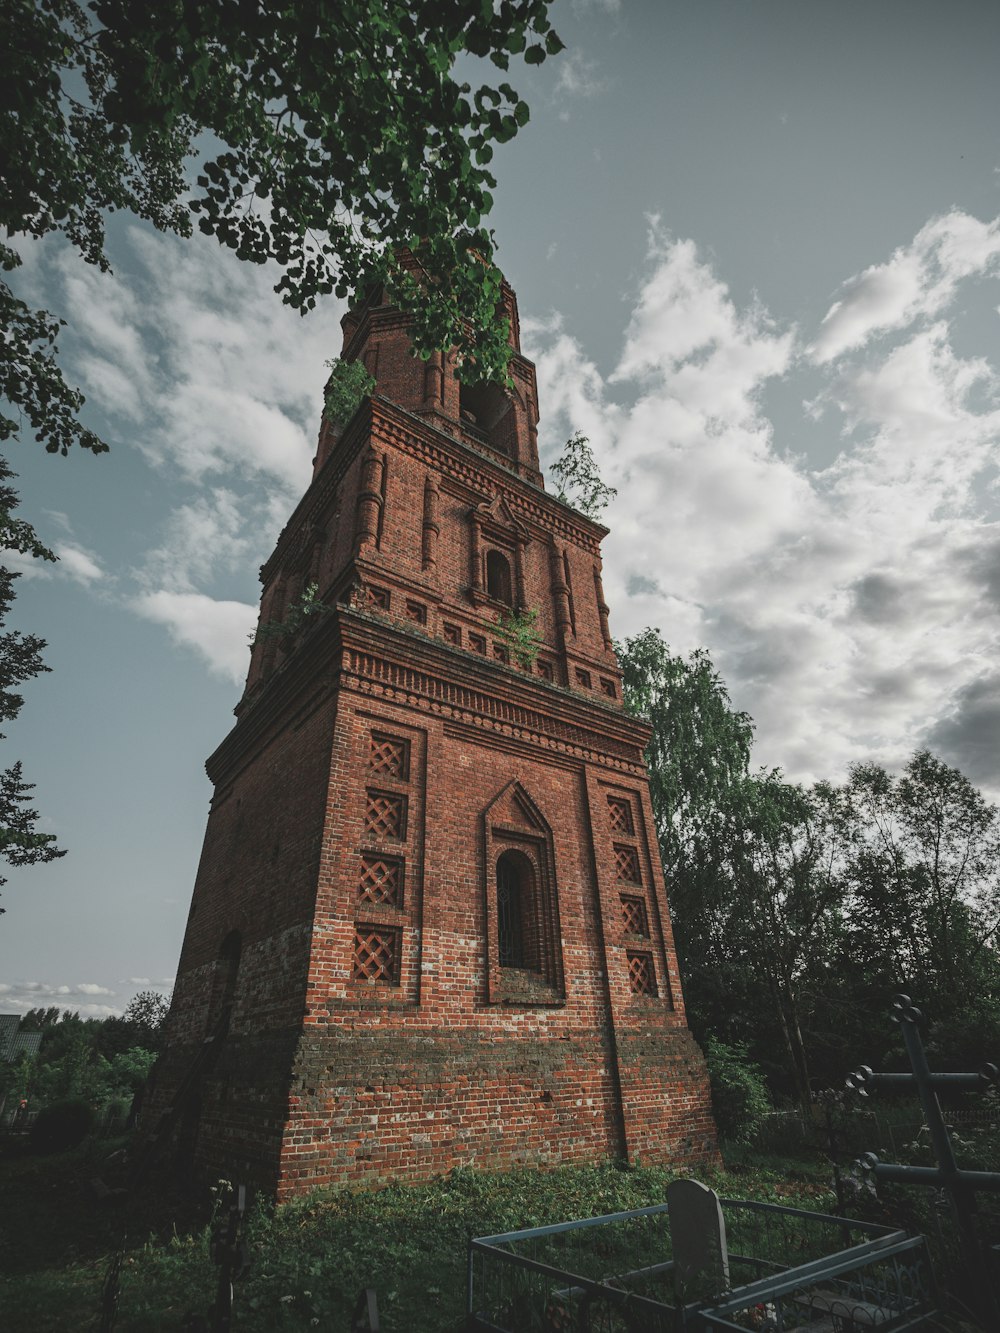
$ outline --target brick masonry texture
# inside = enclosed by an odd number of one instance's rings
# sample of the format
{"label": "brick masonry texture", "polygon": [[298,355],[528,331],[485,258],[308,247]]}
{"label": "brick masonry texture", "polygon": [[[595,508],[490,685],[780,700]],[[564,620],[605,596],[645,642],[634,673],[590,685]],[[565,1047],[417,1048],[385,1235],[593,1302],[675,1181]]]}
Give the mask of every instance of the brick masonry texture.
{"label": "brick masonry texture", "polygon": [[[519,354],[516,300],[505,286],[513,349],[511,390],[460,387],[448,357],[412,358],[404,324],[378,291],[345,318],[344,356],[368,365],[377,387],[342,430],[322,425],[313,480],[262,570],[261,624],[234,729],[207,763],[215,790],[168,1022],[168,1049],[155,1074],[152,1113],[177,1105],[179,1154],[195,1172],[251,1182],[284,1198],[319,1184],[427,1178],[457,1166],[549,1165],[614,1158],[694,1165],[717,1157],[704,1059],[687,1030],[643,757],[647,726],[625,715],[602,590],[599,545],[607,530],[545,493],[537,460],[535,368]],[[521,610],[537,612],[538,659],[519,662],[497,621]],[[324,606],[291,634],[272,631],[313,583]]]}

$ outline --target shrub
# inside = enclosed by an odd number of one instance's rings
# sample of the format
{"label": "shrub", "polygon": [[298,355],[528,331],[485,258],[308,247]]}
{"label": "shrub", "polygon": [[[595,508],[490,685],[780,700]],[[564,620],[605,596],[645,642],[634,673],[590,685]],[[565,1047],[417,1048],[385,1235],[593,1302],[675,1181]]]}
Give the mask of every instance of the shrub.
{"label": "shrub", "polygon": [[95,1113],[89,1103],[80,1099],[67,1099],[52,1103],[40,1110],[30,1132],[30,1143],[33,1149],[39,1152],[51,1153],[66,1151],[79,1145],[94,1126]]}
{"label": "shrub", "polygon": [[713,1105],[717,1125],[722,1136],[730,1141],[746,1143],[752,1140],[773,1108],[762,1072],[752,1060],[746,1045],[739,1042],[728,1044],[710,1036],[703,1045],[709,1072]]}

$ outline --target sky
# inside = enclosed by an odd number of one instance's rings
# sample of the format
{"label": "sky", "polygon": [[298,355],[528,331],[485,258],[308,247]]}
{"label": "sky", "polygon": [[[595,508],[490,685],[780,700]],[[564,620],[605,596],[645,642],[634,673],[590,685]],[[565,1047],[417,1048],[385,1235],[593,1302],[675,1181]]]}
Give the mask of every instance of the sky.
{"label": "sky", "polygon": [[[616,499],[605,514],[604,583],[616,637],[657,625],[674,652],[707,648],[734,701],[756,721],[755,763],[803,783],[844,780],[851,763],[871,760],[898,771],[916,748],[928,747],[1000,801],[1000,469],[1000,7],[991,0],[691,0],[557,0],[552,16],[568,50],[539,67],[511,71],[532,112],[529,125],[495,156],[497,258],[519,297],[524,351],[537,362],[543,467],[574,431],[586,433]],[[10,626],[46,637],[49,673],[25,685],[23,715],[9,727],[3,766],[21,758],[43,821],[68,854],[48,865],[9,871],[0,921],[0,1012],[52,1004],[98,1017],[121,1011],[137,990],[171,988],[211,797],[203,762],[230,729],[246,671],[262,564],[309,479],[328,360],[339,353],[341,305],[333,298],[303,320],[272,293],[277,273],[240,263],[208,237],[181,241],[116,216],[109,236],[113,275],[99,275],[56,238],[26,248],[18,292],[64,318],[63,366],[88,395],[84,419],[113,445],[109,455],[52,457],[28,439],[10,451],[26,516],[61,557],[57,566],[25,565]],[[473,62],[465,76],[490,81],[492,67]]]}

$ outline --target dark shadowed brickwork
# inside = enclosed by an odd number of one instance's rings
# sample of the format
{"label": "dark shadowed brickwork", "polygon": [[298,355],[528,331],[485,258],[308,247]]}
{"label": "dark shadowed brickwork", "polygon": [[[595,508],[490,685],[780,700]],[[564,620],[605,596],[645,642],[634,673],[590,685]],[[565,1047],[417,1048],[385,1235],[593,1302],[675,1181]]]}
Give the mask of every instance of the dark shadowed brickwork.
{"label": "dark shadowed brickwork", "polygon": [[[168,1052],[157,1073],[153,1107],[178,1106],[180,1151],[197,1171],[255,1182],[284,1198],[315,1184],[425,1178],[458,1165],[551,1164],[619,1157],[686,1164],[715,1156],[705,1064],[687,1030],[642,755],[648,728],[624,714],[601,583],[599,544],[606,530],[545,493],[538,464],[535,369],[519,352],[516,300],[508,288],[514,389],[460,388],[447,358],[413,359],[401,318],[375,294],[345,318],[344,357],[363,360],[378,384],[343,431],[322,427],[313,480],[262,570],[261,625],[277,623],[313,582],[326,608],[288,635],[259,634],[234,729],[207,763],[215,791],[170,1014]],[[520,665],[496,628],[499,613],[533,608],[542,645],[531,666]]]}

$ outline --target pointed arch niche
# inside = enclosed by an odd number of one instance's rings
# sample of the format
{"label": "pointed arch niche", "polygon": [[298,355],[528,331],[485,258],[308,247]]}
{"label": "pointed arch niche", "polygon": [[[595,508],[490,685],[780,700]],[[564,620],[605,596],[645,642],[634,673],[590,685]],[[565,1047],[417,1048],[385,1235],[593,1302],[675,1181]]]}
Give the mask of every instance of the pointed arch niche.
{"label": "pointed arch niche", "polygon": [[551,828],[530,796],[518,781],[509,782],[486,808],[482,816],[487,992],[488,1003],[523,1005],[556,1005],[564,1003],[565,993],[554,847]]}

